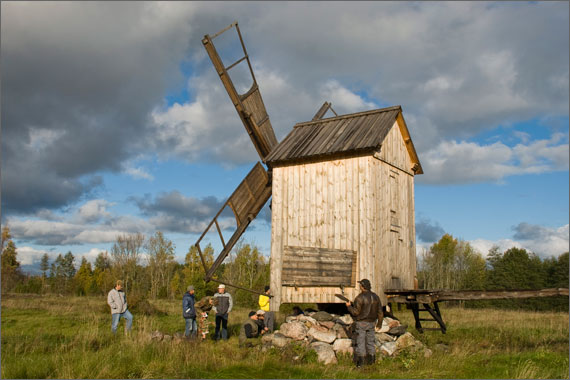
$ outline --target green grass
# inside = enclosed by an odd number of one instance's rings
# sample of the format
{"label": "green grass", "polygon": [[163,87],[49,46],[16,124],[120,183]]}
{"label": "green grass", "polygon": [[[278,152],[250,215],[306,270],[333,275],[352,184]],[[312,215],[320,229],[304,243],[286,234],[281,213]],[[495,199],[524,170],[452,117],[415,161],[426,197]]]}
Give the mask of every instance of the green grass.
{"label": "green grass", "polygon": [[[201,343],[183,342],[179,343],[153,342],[148,337],[150,332],[157,330],[167,333],[183,332],[184,322],[180,314],[180,301],[159,300],[151,304],[158,310],[167,313],[147,316],[134,313],[133,332],[127,336],[122,333],[123,321],[116,337],[110,333],[110,316],[105,305],[105,297],[70,298],[49,296],[35,297],[6,296],[2,298],[1,332],[1,372],[3,378],[568,378],[569,362],[568,313],[544,313],[505,311],[482,309],[442,308],[442,314],[448,326],[448,334],[430,331],[420,335],[412,328],[407,329],[434,351],[430,358],[407,352],[392,358],[384,358],[371,367],[355,369],[349,356],[339,357],[339,364],[326,366],[317,363],[315,354],[297,345],[281,349],[274,348],[264,353],[259,348],[239,349],[237,339],[238,324],[247,317],[248,309],[236,309],[230,316],[230,341],[215,342],[208,340]],[[404,322],[413,327],[413,316],[409,310],[403,309],[394,313]],[[438,344],[446,344],[448,352],[436,349]],[[278,315],[277,322],[282,322],[285,315]]]}

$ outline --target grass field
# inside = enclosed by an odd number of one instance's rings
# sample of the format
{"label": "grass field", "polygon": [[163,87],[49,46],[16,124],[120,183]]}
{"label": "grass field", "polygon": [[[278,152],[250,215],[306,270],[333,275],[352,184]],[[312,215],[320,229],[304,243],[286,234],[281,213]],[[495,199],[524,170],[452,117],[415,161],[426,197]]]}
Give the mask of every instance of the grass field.
{"label": "grass field", "polygon": [[[315,354],[297,345],[283,350],[273,349],[263,354],[259,348],[239,349],[237,340],[239,322],[245,319],[248,309],[238,309],[230,314],[230,340],[222,342],[205,341],[201,343],[185,342],[178,344],[167,342],[152,342],[147,335],[156,329],[166,333],[184,332],[184,321],[181,316],[180,301],[165,301],[150,302],[155,308],[166,313],[146,316],[134,313],[133,331],[128,337],[121,333],[114,337],[110,332],[110,318],[105,297],[83,297],[27,296],[8,295],[1,298],[1,378],[569,378],[569,313],[544,313],[505,311],[486,309],[442,308],[442,314],[448,326],[447,335],[432,331],[420,334],[410,327],[410,332],[433,350],[433,355],[427,359],[420,354],[404,353],[398,357],[381,359],[374,366],[355,369],[349,357],[341,357],[338,364],[326,366],[317,363]],[[413,326],[413,317],[410,311],[403,308],[394,314],[408,325]],[[279,315],[277,321],[282,322],[285,316]],[[118,330],[122,332],[123,321]]]}

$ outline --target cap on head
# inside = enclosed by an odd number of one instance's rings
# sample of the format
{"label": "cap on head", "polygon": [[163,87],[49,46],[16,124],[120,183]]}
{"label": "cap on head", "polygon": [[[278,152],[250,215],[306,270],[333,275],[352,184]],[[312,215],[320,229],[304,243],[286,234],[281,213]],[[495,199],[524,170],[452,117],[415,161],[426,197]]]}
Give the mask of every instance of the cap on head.
{"label": "cap on head", "polygon": [[363,279],[357,282],[360,283],[364,289],[369,290],[371,290],[371,284],[369,280],[367,279]]}
{"label": "cap on head", "polygon": [[270,288],[270,286],[265,286],[265,290],[263,291],[267,292]]}
{"label": "cap on head", "polygon": [[187,292],[189,292],[195,290],[193,285],[189,285],[187,288]]}
{"label": "cap on head", "polygon": [[257,312],[252,311],[250,311],[248,315],[250,317],[257,314],[255,313]]}
{"label": "cap on head", "polygon": [[225,289],[225,285],[224,284],[220,284],[218,287],[218,289]]}
{"label": "cap on head", "polygon": [[259,310],[255,313],[258,315],[264,315],[265,313],[265,311],[264,311],[260,309],[261,310]]}

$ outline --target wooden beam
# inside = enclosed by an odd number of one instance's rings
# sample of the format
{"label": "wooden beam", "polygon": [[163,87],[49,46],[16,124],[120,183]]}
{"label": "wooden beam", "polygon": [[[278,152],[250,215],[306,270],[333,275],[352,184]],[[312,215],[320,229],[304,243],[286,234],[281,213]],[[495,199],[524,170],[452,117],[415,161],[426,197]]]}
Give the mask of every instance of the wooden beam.
{"label": "wooden beam", "polygon": [[430,303],[443,301],[478,300],[505,299],[514,299],[537,298],[559,296],[569,297],[569,292],[568,288],[547,288],[549,289],[531,290],[490,290],[486,291],[472,290],[385,290],[384,293],[389,297],[390,302],[405,303]]}

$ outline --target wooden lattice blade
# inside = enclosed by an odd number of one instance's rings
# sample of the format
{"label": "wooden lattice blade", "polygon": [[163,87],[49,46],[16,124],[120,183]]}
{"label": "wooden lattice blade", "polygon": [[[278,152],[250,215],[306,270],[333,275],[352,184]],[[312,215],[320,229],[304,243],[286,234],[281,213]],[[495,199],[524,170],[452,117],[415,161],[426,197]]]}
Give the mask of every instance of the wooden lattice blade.
{"label": "wooden lattice blade", "polygon": [[[211,37],[207,34],[202,41],[207,52],[238,114],[258,153],[263,160],[277,144],[277,140],[258,87],[248,55],[238,26],[236,22],[227,28]],[[245,56],[227,67],[225,67],[213,43],[213,39],[228,30],[235,26]],[[228,70],[243,60],[247,62],[253,83],[250,89],[245,94],[238,94]]]}
{"label": "wooden lattice blade", "polygon": [[271,195],[271,184],[269,175],[260,162],[258,162],[239,185],[215,216],[197,242],[196,245],[199,249],[199,243],[213,225],[219,228],[217,221],[218,217],[226,206],[230,207],[234,214],[236,221],[237,228],[226,244],[223,239],[221,231],[219,231],[223,248],[210,268],[205,268],[206,274],[206,281],[210,280],[217,269],[243,234],[252,220],[256,217]]}

